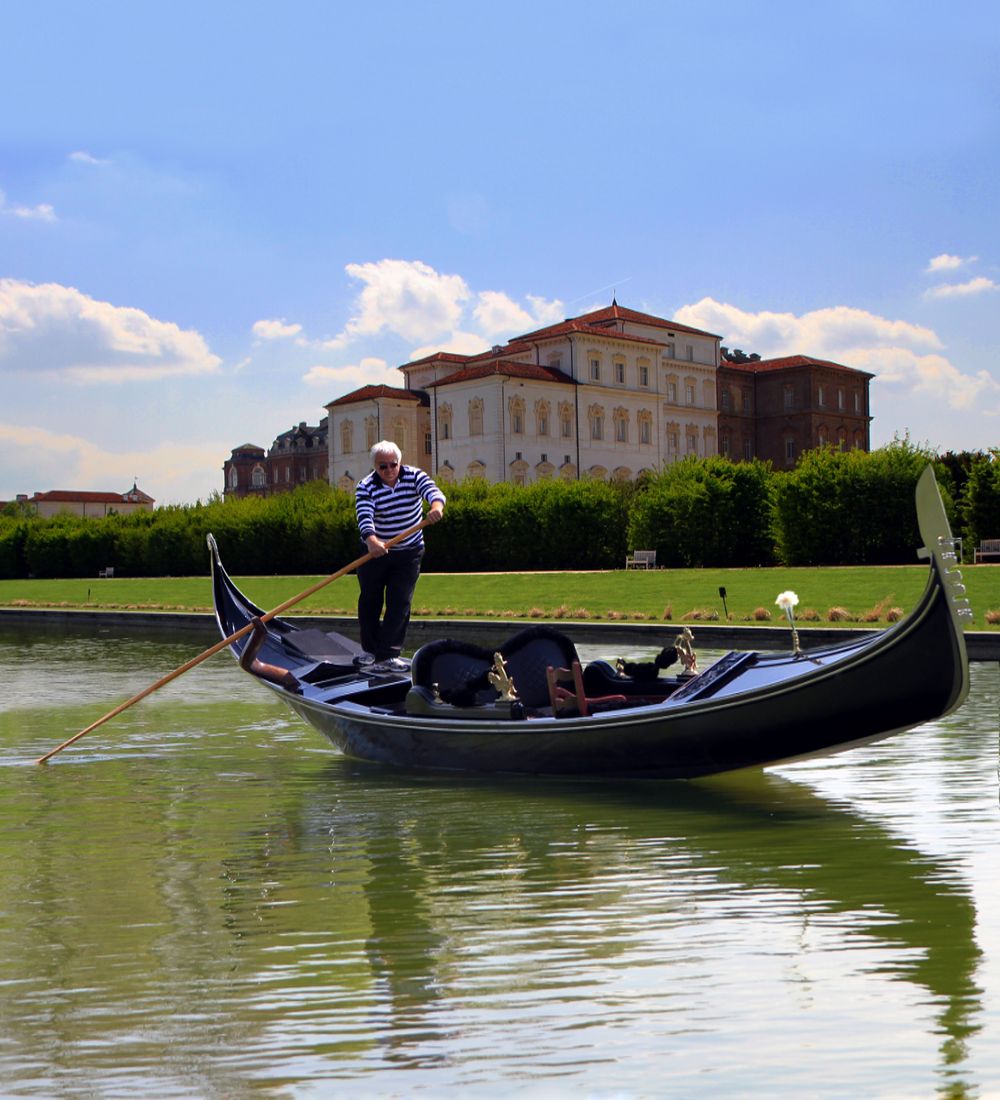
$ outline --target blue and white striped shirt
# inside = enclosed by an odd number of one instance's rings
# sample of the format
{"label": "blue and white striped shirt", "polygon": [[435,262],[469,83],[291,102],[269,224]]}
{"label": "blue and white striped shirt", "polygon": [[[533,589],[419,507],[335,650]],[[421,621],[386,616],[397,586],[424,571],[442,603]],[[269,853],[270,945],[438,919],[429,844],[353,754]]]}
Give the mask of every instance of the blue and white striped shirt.
{"label": "blue and white striped shirt", "polygon": [[[446,497],[427,474],[418,468],[402,465],[395,486],[389,487],[374,469],[358,483],[355,493],[356,516],[362,541],[372,534],[385,541],[420,522],[423,516],[421,500],[431,503],[437,501],[446,502]],[[422,529],[394,546],[392,550],[424,546]]]}

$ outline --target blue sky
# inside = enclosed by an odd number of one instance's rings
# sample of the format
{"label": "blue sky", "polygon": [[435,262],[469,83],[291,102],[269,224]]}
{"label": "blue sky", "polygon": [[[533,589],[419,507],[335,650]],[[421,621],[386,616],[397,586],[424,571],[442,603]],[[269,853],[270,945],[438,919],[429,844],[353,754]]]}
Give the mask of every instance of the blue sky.
{"label": "blue sky", "polygon": [[1000,238],[998,234],[1000,17],[993,3],[696,3],[648,2],[368,3],[36,3],[4,6],[0,48],[0,498],[57,488],[125,490],[134,479],[160,503],[190,502],[222,489],[222,464],[235,444],[263,444],[298,421],[318,422],[325,403],[365,382],[402,383],[397,365],[431,349],[477,350],[543,323],[617,301],[724,335],[723,344],[768,356],[803,352],[872,371],[873,444],[904,434],[942,450],[1000,447]]}

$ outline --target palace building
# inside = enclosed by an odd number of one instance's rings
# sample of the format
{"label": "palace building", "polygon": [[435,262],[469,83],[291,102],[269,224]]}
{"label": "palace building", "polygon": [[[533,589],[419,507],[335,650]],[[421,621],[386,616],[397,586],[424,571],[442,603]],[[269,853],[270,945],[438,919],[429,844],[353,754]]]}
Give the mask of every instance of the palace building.
{"label": "palace building", "polygon": [[522,484],[545,478],[631,479],[687,456],[723,455],[735,461],[762,457],[780,468],[791,468],[802,451],[827,443],[869,449],[868,373],[803,355],[767,360],[723,348],[717,335],[613,303],[607,307],[526,333],[474,356],[441,351],[401,365],[401,386],[367,385],[330,401],[319,429],[295,428],[285,444],[300,461],[299,467],[280,466],[280,435],[269,453],[249,444],[235,449],[226,464],[226,493],[276,492],[316,475],[317,449],[308,468],[300,460],[321,436],[329,482],[349,490],[369,471],[369,448],[380,439],[395,440],[406,462],[424,468],[442,484],[471,477]]}

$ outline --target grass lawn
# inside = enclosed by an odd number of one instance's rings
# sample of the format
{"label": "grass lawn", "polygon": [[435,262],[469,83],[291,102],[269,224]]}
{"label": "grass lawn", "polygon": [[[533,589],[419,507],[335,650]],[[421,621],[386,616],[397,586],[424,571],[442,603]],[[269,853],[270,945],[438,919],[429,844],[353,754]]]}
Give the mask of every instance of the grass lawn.
{"label": "grass lawn", "polygon": [[[887,567],[780,568],[755,570],[707,569],[546,573],[424,574],[417,585],[413,614],[422,617],[471,617],[677,621],[687,617],[725,619],[720,586],[726,589],[725,606],[733,623],[769,621],[754,614],[760,607],[778,621],[777,594],[791,588],[801,599],[795,615],[802,624],[829,625],[828,615],[831,608],[845,608],[850,622],[887,622],[890,609],[910,610],[925,586],[925,565]],[[48,580],[0,580],[0,607],[14,607],[196,611],[211,611],[211,591],[208,577]],[[1000,623],[988,623],[987,611],[1000,620],[1000,565],[963,566],[963,578],[975,614],[974,629],[1000,629]],[[236,578],[239,586],[259,605],[270,609],[309,587],[318,577],[272,576]],[[295,610],[315,614],[354,615],[358,581],[348,574],[296,606]]]}

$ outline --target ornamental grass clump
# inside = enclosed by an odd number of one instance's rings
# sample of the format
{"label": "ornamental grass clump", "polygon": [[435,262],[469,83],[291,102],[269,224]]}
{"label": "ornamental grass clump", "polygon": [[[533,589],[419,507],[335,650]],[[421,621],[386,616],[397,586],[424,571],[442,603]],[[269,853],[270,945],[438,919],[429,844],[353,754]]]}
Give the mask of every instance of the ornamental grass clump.
{"label": "ornamental grass clump", "polygon": [[827,621],[832,622],[842,622],[853,621],[853,617],[847,609],[839,606],[828,608],[826,615]]}

